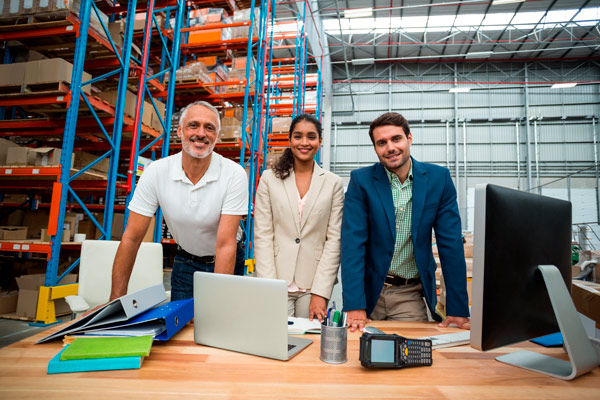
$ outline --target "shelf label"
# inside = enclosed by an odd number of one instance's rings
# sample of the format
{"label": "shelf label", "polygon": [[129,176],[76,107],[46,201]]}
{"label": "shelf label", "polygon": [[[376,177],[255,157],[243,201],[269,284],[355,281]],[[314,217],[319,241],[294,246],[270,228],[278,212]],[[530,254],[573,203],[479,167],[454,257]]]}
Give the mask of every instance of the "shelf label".
{"label": "shelf label", "polygon": [[32,174],[39,174],[40,170],[38,169],[32,169]]}
{"label": "shelf label", "polygon": [[12,169],[5,169],[5,174],[9,175],[7,174],[12,174]]}
{"label": "shelf label", "polygon": [[22,250],[28,250],[30,249],[29,245],[24,244],[23,246],[22,244]]}
{"label": "shelf label", "polygon": [[66,29],[66,31],[71,31],[75,28],[72,26],[67,26]]}
{"label": "shelf label", "polygon": [[13,250],[19,250],[21,248],[19,244],[13,244]]}
{"label": "shelf label", "polygon": [[58,103],[59,102],[64,100],[64,96],[58,96],[57,99]]}

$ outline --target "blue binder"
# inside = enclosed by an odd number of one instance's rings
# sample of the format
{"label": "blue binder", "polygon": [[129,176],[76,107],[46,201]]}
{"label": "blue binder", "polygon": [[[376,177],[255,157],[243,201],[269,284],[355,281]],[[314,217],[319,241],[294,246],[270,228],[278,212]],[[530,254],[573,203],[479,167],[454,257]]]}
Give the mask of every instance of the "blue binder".
{"label": "blue binder", "polygon": [[127,321],[121,322],[93,330],[85,331],[85,335],[106,335],[133,336],[152,334],[155,340],[162,341],[168,340],[192,319],[194,315],[193,306],[193,298],[166,303],[158,307],[149,310]]}

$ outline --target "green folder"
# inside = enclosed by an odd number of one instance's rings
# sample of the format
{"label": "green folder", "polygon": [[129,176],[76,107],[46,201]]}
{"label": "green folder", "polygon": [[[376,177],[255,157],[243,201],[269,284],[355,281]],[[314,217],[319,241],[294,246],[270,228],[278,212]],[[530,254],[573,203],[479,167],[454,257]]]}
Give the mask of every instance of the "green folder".
{"label": "green folder", "polygon": [[93,337],[87,338],[83,337],[75,339],[71,345],[69,345],[61,355],[60,360],[74,360],[121,357],[148,356],[152,345],[153,336],[140,336],[138,337]]}

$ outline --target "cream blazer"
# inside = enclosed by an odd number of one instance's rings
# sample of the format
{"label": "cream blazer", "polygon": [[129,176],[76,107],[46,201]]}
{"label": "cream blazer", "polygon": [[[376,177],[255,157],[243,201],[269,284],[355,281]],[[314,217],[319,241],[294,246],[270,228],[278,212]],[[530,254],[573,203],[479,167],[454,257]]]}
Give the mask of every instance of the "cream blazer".
{"label": "cream blazer", "polygon": [[294,278],[299,288],[310,290],[310,292],[329,299],[336,279],[340,261],[340,246],[341,224],[344,195],[342,179],[336,175],[321,168],[315,163],[312,177],[301,221],[299,221],[298,194],[293,171],[285,180],[278,179],[271,170],[266,170],[263,174],[257,189],[254,213],[254,243],[255,269],[258,277],[286,280],[288,286]]}

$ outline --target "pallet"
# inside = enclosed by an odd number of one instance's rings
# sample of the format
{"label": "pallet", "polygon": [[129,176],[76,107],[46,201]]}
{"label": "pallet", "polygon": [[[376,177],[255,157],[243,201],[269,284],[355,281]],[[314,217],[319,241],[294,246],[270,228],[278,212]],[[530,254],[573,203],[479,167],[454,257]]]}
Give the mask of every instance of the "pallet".
{"label": "pallet", "polygon": [[[44,95],[67,94],[70,90],[70,84],[61,81],[59,82],[30,83],[28,84],[3,86],[0,90],[0,98],[9,98],[20,97],[30,95]],[[12,92],[8,91],[12,89]]]}
{"label": "pallet", "polygon": [[59,21],[65,20],[66,18],[71,12],[68,8],[64,10],[54,11],[39,12],[28,14],[22,14],[8,15],[0,16],[0,25],[27,25]]}
{"label": "pallet", "polygon": [[34,321],[34,318],[30,318],[21,316],[17,316],[16,313],[12,312],[14,313],[1,314],[0,317],[1,318],[5,319],[16,320],[32,322]]}

